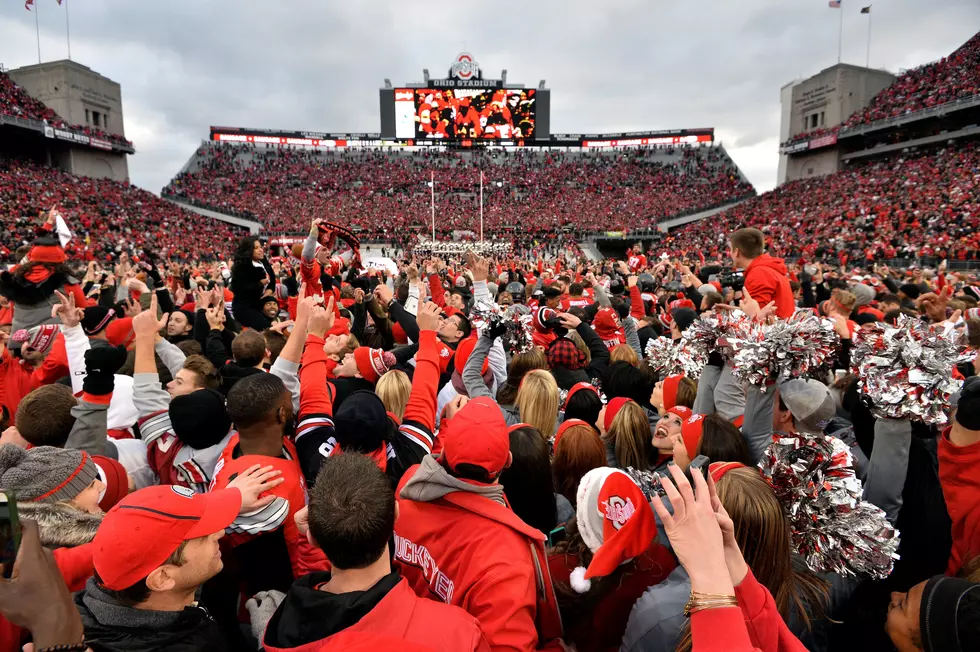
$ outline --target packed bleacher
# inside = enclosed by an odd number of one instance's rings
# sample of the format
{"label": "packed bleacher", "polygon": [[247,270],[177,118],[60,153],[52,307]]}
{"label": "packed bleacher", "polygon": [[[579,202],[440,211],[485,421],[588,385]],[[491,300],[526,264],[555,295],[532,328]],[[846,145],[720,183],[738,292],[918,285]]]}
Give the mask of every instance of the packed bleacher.
{"label": "packed bleacher", "polygon": [[753,226],[762,229],[770,239],[770,250],[777,255],[794,258],[862,261],[928,258],[958,260],[977,260],[980,241],[980,148],[976,140],[850,166],[834,174],[790,182],[709,219],[671,231],[665,243],[669,251],[689,253],[700,250],[707,255],[720,255],[725,247],[724,234],[740,226]]}
{"label": "packed bleacher", "polygon": [[132,142],[119,135],[106,132],[101,129],[85,125],[76,125],[68,123],[52,109],[31,96],[13,81],[7,74],[0,72],[0,115],[6,115],[19,118],[43,122],[54,127],[63,127],[82,132],[89,136],[93,136],[104,139],[119,145],[132,147]]}
{"label": "packed bleacher", "polygon": [[660,219],[740,199],[754,191],[721,148],[666,149],[608,153],[534,152],[529,151],[480,153],[363,151],[331,153],[208,143],[200,148],[190,171],[179,175],[164,189],[162,194],[224,212],[259,220],[270,231],[303,231],[311,215],[336,219],[360,228],[365,237],[401,238],[410,226],[428,224],[430,212],[430,175],[434,173],[438,230],[444,235],[458,229],[478,230],[480,170],[484,172],[484,228],[498,234],[514,227],[526,234],[542,234],[565,228],[578,232],[643,228]]}
{"label": "packed bleacher", "polygon": [[905,72],[888,87],[874,97],[867,107],[851,116],[845,123],[845,127],[854,127],[885,119],[901,116],[980,94],[980,31],[946,58]]}
{"label": "packed bleacher", "polygon": [[9,262],[17,248],[32,243],[38,215],[56,206],[71,225],[76,236],[69,248],[69,252],[82,259],[110,260],[123,251],[133,253],[142,249],[149,249],[176,260],[211,260],[227,251],[227,244],[242,234],[242,230],[226,223],[203,217],[161,199],[146,191],[125,183],[77,176],[37,164],[0,158],[0,222],[5,233],[0,245],[0,257]]}

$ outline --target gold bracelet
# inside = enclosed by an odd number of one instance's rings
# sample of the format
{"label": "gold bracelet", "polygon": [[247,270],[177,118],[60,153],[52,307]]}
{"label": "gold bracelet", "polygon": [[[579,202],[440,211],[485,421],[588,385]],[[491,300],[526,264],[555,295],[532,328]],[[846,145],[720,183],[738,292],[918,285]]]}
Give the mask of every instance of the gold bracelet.
{"label": "gold bracelet", "polygon": [[738,606],[736,596],[727,594],[709,594],[696,592],[692,592],[689,599],[684,608],[684,614],[687,618],[692,614],[703,610],[716,608]]}

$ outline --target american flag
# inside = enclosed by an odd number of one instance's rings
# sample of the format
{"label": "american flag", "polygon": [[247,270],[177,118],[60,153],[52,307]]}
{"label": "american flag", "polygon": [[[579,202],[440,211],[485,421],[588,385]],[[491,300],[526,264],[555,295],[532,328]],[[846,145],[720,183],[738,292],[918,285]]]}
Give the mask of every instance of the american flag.
{"label": "american flag", "polygon": [[829,8],[841,8],[841,0],[830,0],[828,4]]}

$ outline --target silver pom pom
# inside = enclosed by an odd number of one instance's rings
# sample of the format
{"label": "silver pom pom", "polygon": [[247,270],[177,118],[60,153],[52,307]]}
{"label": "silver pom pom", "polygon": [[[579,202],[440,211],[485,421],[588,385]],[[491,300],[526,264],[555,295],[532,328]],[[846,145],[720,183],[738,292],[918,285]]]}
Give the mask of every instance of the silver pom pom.
{"label": "silver pom pom", "polygon": [[794,551],[804,559],[810,569],[816,572],[833,572],[846,576],[883,579],[891,573],[894,562],[898,557],[899,533],[888,521],[882,509],[862,499],[862,484],[855,475],[850,452],[841,440],[831,437],[795,433],[776,437],[767,449],[759,465],[761,473],[773,489],[787,514],[791,525]]}
{"label": "silver pom pom", "polygon": [[851,351],[852,370],[860,377],[860,389],[871,401],[873,414],[880,418],[913,418],[929,424],[943,425],[948,421],[947,411],[950,395],[959,390],[963,382],[952,377],[955,365],[973,359],[967,348],[964,334],[947,322],[935,326],[902,314],[895,327],[879,324],[873,330],[860,332]]}
{"label": "silver pom pom", "polygon": [[673,375],[684,375],[695,380],[699,378],[702,370],[707,362],[707,357],[703,348],[694,346],[685,338],[676,343],[666,337],[650,338],[647,344],[645,358],[647,362],[662,378]]}
{"label": "silver pom pom", "polygon": [[818,317],[808,310],[801,310],[786,320],[777,320],[771,324],[752,321],[738,332],[729,336],[729,341],[734,351],[733,364],[735,376],[765,389],[769,380],[780,382],[795,378],[807,377],[832,360],[838,349],[840,342],[832,321]]}
{"label": "silver pom pom", "polygon": [[489,327],[503,324],[506,330],[502,338],[503,345],[512,354],[525,353],[533,349],[533,338],[532,315],[523,313],[516,305],[505,309],[490,301],[480,299],[473,307],[470,314],[470,321],[481,333]]}

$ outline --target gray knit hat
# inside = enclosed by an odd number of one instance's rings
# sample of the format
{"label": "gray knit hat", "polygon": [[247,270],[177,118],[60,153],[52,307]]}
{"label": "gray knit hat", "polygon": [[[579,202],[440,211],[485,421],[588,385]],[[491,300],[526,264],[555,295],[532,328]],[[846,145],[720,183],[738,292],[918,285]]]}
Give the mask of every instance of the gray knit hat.
{"label": "gray knit hat", "polygon": [[0,489],[16,492],[18,500],[54,502],[72,500],[99,477],[97,468],[90,455],[82,451],[44,446],[26,450],[11,444],[0,446]]}
{"label": "gray knit hat", "polygon": [[851,287],[850,291],[855,295],[856,299],[855,306],[860,307],[870,305],[876,296],[875,290],[869,286],[862,283],[859,283]]}

